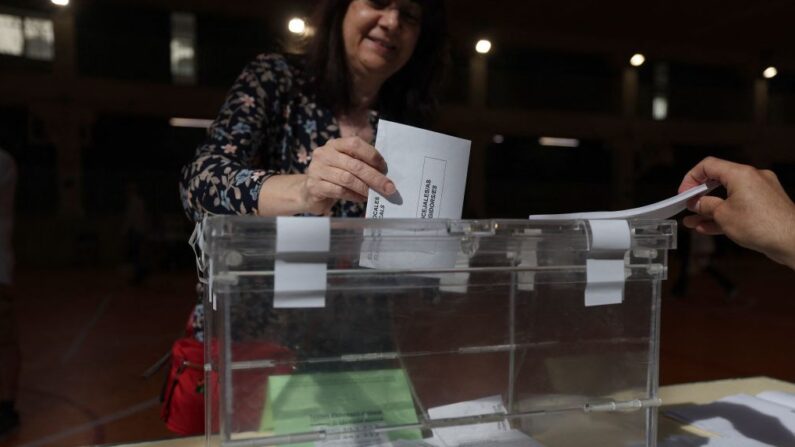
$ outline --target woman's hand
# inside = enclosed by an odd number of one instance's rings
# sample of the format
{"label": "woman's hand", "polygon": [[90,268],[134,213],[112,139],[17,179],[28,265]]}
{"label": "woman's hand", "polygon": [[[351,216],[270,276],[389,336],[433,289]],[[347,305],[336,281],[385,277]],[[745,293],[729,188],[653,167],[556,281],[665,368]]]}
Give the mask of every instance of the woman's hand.
{"label": "woman's hand", "polygon": [[720,181],[727,191],[727,199],[710,196],[705,196],[689,203],[689,208],[697,214],[683,218],[684,225],[701,233],[711,235],[724,234],[740,245],[762,252],[772,259],[795,269],[795,205],[786,193],[773,172],[723,160],[712,157],[708,157],[693,168],[685,177],[679,189],[680,193],[709,179]]}
{"label": "woman's hand", "polygon": [[301,195],[306,212],[319,215],[328,214],[337,200],[345,200],[357,202],[366,202],[370,187],[386,197],[396,192],[394,183],[383,174],[387,171],[386,162],[376,149],[357,136],[330,140],[326,144],[314,150],[311,163],[307,169],[301,189]]}
{"label": "woman's hand", "polygon": [[312,160],[305,174],[283,175],[272,176],[264,182],[259,193],[257,214],[263,216],[280,216],[307,213],[319,215],[327,215],[338,200],[366,202],[369,187],[387,197],[397,192],[394,183],[384,175],[387,169],[385,161],[375,148],[357,137],[348,137],[328,141],[326,145],[316,148],[312,155]]}

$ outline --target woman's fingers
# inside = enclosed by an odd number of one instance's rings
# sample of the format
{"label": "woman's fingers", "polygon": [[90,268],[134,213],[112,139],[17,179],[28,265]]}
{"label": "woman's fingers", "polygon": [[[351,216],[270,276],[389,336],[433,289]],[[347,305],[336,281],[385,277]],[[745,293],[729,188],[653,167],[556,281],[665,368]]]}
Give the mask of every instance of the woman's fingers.
{"label": "woman's fingers", "polygon": [[368,144],[358,137],[347,137],[338,139],[330,140],[328,144],[339,152],[344,153],[352,157],[362,161],[383,173],[386,173],[387,167],[385,160],[377,150],[372,146]]}
{"label": "woman's fingers", "polygon": [[326,166],[321,173],[323,180],[342,186],[353,192],[365,197],[368,195],[368,186],[352,173],[332,166]]}
{"label": "woman's fingers", "polygon": [[337,200],[346,200],[358,202],[363,202],[367,200],[366,196],[354,190],[339,184],[334,180],[327,180],[326,178],[334,179],[333,168],[326,166],[321,168],[311,166],[308,175],[308,179],[306,183],[306,189],[310,199],[314,202],[322,202],[330,199]]}
{"label": "woman's fingers", "polygon": [[342,200],[346,200],[356,202],[363,202],[367,200],[366,196],[363,196],[349,189],[334,183],[322,180],[317,183],[316,188],[316,195],[329,199]]}
{"label": "woman's fingers", "polygon": [[329,140],[325,145],[314,150],[312,160],[306,172],[307,178],[305,185],[306,196],[314,213],[327,213],[337,199],[357,202],[366,202],[370,188],[386,196],[393,195],[396,191],[394,183],[384,175],[386,171],[386,162],[376,149],[357,137]]}
{"label": "woman's fingers", "polygon": [[313,162],[320,160],[321,163],[350,173],[369,187],[384,195],[388,196],[394,194],[396,190],[394,183],[373,166],[345,152],[335,150],[341,145],[337,145],[321,151],[316,151],[313,157]]}

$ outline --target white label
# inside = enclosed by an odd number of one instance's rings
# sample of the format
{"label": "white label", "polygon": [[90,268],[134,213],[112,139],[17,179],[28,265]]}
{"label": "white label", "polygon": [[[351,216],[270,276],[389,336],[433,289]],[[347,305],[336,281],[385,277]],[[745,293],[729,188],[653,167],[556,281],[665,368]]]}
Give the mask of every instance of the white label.
{"label": "white label", "polygon": [[280,254],[311,253],[324,253],[330,250],[330,219],[323,217],[278,217],[276,222],[277,226],[276,245],[276,259],[274,267],[274,308],[316,308],[325,306],[325,293],[327,281],[327,267],[325,262],[303,262],[299,260],[288,260],[278,259]]}

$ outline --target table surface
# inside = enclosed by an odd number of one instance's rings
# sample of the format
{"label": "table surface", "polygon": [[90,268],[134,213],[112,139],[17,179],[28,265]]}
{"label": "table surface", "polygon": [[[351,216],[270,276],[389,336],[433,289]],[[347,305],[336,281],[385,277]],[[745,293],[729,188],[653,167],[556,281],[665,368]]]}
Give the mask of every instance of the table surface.
{"label": "table surface", "polygon": [[[749,394],[755,394],[769,390],[795,393],[795,384],[766,377],[752,377],[754,378],[733,379],[664,386],[659,388],[659,395],[663,402],[662,411],[668,406],[691,403],[696,404],[705,404],[730,395],[742,393]],[[659,421],[659,435],[661,439],[672,435],[687,434],[708,437],[712,435],[691,426],[687,426],[667,417],[661,411]],[[204,436],[200,436],[120,445],[118,446],[141,447],[202,447],[204,443]]]}
{"label": "table surface", "polygon": [[663,439],[669,436],[684,434],[695,435],[703,437],[710,437],[714,435],[689,425],[683,424],[664,415],[665,407],[684,404],[706,404],[720,399],[727,396],[743,393],[753,395],[766,391],[778,391],[795,393],[795,384],[766,377],[749,378],[690,383],[660,387],[659,394],[663,403],[658,421],[658,439]]}

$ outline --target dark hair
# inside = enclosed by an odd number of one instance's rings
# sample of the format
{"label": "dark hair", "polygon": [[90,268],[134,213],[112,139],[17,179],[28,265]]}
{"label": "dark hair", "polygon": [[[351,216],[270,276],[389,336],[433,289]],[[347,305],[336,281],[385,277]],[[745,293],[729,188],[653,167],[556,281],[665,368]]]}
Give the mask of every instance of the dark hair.
{"label": "dark hair", "polygon": [[[412,124],[422,124],[429,120],[437,105],[435,93],[440,84],[448,60],[447,23],[443,0],[414,0],[422,6],[420,35],[412,55],[408,62],[382,85],[376,106],[382,117]],[[315,32],[307,46],[306,65],[309,75],[315,79],[313,83],[318,100],[330,107],[345,112],[351,109],[351,80],[342,33],[342,24],[349,5],[353,0],[323,0],[316,9],[312,21]]]}

